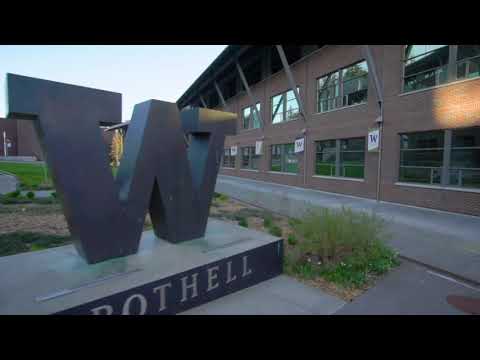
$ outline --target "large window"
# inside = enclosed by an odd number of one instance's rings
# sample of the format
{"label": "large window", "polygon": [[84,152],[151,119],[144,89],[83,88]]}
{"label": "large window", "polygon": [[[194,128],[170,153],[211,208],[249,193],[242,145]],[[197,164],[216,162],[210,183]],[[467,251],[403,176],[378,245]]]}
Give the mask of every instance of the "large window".
{"label": "large window", "polygon": [[452,132],[451,150],[449,172],[448,180],[450,185],[464,187],[480,187],[480,127],[475,128],[454,130]]}
{"label": "large window", "polygon": [[449,57],[449,49],[448,45],[407,45],[405,49],[404,68],[404,91],[410,91],[441,84],[447,82],[447,77]]}
{"label": "large window", "polygon": [[231,155],[231,148],[226,148],[225,150],[224,148],[224,153],[222,161],[222,166],[226,168],[235,168],[235,156]]}
{"label": "large window", "polygon": [[[275,124],[289,121],[294,120],[298,117],[299,111],[299,106],[297,101],[293,89],[286,92],[275,96],[271,99],[272,119],[272,123]],[[298,86],[296,91],[300,92],[300,88]]]}
{"label": "large window", "polygon": [[291,173],[298,173],[298,160],[297,156],[294,152],[294,143],[289,144],[273,145],[271,147],[271,171]]}
{"label": "large window", "polygon": [[405,182],[422,183],[426,184],[476,188],[480,187],[480,127],[473,128],[404,134],[401,135],[400,156],[400,171],[399,180]]}
{"label": "large window", "polygon": [[342,107],[366,102],[368,95],[368,68],[365,60],[322,77],[317,80],[317,112],[323,112]]}
{"label": "large window", "polygon": [[[245,129],[253,129],[260,128],[260,120],[257,115],[257,113],[252,106],[248,107],[247,107],[242,110],[242,128]],[[261,106],[260,103],[256,103],[256,107],[259,114],[261,110]]]}
{"label": "large window", "polygon": [[460,79],[476,77],[480,76],[480,45],[458,45],[457,50],[457,78]]}
{"label": "large window", "polygon": [[328,140],[326,141],[322,141],[316,142],[316,163],[315,172],[317,175],[332,176],[336,176],[336,165],[337,151],[336,140]]}
{"label": "large window", "polygon": [[444,131],[432,131],[426,132],[406,134],[401,134],[400,157],[400,181],[421,183],[434,184],[441,184],[441,176],[443,163]]}
{"label": "large window", "polygon": [[255,154],[255,148],[254,146],[251,146],[247,147],[242,147],[241,150],[242,157],[242,161],[241,165],[242,169],[247,169],[258,170],[258,163],[260,156]]}
{"label": "large window", "polygon": [[365,146],[365,137],[348,139],[320,141],[316,142],[316,154],[315,175],[332,176],[352,178],[364,178]]}
{"label": "large window", "polygon": [[404,90],[405,92],[427,88],[458,80],[480,76],[480,45],[408,45],[405,47],[404,60]]}

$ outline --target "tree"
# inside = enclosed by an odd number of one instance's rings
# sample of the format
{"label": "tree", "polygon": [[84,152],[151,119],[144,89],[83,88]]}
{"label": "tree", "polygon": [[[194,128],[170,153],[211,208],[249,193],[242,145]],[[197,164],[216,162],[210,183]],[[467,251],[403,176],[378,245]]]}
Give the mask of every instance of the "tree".
{"label": "tree", "polygon": [[123,154],[124,140],[123,131],[119,129],[120,130],[115,130],[115,132],[112,139],[111,150],[112,167],[118,167],[120,163],[121,158]]}

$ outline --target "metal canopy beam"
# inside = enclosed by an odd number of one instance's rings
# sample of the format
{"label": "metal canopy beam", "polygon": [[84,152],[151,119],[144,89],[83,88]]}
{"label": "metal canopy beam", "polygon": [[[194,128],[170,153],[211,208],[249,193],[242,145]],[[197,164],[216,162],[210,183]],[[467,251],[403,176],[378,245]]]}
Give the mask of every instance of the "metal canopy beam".
{"label": "metal canopy beam", "polygon": [[378,75],[374,59],[369,45],[363,45],[363,50],[367,63],[369,71],[369,75],[371,73],[373,77],[375,89],[379,103],[382,105],[384,101],[383,96],[383,89],[380,81]]}
{"label": "metal canopy beam", "polygon": [[262,129],[263,127],[264,129],[264,123],[263,118],[257,108],[255,99],[254,98],[242,69],[237,58],[236,62],[236,66],[240,77],[244,87],[250,99],[253,110],[256,114],[258,119],[260,119]]}
{"label": "metal canopy beam", "polygon": [[287,79],[291,88],[294,93],[296,99],[299,106],[300,113],[304,121],[306,122],[306,118],[303,103],[299,93],[297,89],[297,85],[295,81],[289,65],[282,46],[280,45],[276,45],[276,48],[287,76]]}
{"label": "metal canopy beam", "polygon": [[222,105],[225,111],[227,109],[227,105],[222,93],[216,81],[214,81],[214,86],[221,101]]}
{"label": "metal canopy beam", "polygon": [[202,95],[199,96],[202,106],[205,108],[209,108],[208,107]]}
{"label": "metal canopy beam", "polygon": [[[219,67],[215,69],[215,73],[222,73],[225,69],[233,63],[230,61],[226,61],[220,66],[214,64],[221,57],[223,53],[209,66],[209,68],[203,72],[191,87],[181,97],[178,102],[183,103],[190,101],[190,98],[195,96],[195,93],[201,92],[211,84],[210,80],[208,75],[211,75],[213,71],[212,67],[217,66]],[[231,54],[229,58],[238,57],[242,55],[252,47],[251,45],[243,45],[233,54]],[[229,47],[238,47],[230,44],[224,52],[227,52]]]}

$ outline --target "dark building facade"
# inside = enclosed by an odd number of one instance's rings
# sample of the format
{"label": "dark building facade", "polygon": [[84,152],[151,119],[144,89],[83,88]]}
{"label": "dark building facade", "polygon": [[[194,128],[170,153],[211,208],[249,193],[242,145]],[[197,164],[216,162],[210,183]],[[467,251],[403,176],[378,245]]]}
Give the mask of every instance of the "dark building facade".
{"label": "dark building facade", "polygon": [[[231,45],[225,50],[178,100],[179,109],[200,106],[238,113],[238,135],[226,138],[221,174],[409,205],[480,216],[480,45],[344,45],[244,46]],[[369,141],[369,135],[375,135],[375,129],[380,134],[381,142]],[[295,141],[304,139],[304,146],[298,146],[296,154]],[[378,148],[369,151],[369,142]]]}
{"label": "dark building facade", "polygon": [[[32,121],[28,120],[6,119],[0,117],[0,157],[5,156],[4,137],[3,133],[5,132],[7,141],[10,145],[7,149],[7,156],[17,156],[34,157],[40,161],[44,160],[44,155]],[[107,151],[110,144],[111,144],[113,133],[104,131],[108,127],[117,123],[104,123],[98,128],[107,145]]]}

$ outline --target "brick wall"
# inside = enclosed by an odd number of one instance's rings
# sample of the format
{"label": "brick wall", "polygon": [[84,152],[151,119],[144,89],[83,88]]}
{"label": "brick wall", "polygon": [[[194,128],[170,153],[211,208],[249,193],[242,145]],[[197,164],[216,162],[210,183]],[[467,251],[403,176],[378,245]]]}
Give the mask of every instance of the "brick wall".
{"label": "brick wall", "polygon": [[[319,177],[314,176],[315,141],[367,136],[369,128],[375,127],[375,120],[379,115],[378,101],[373,83],[373,77],[369,75],[368,103],[316,114],[316,78],[364,59],[361,46],[328,45],[291,66],[293,74],[298,84],[307,114],[307,124],[300,120],[275,125],[271,124],[271,97],[290,88],[284,71],[280,72],[251,87],[254,98],[261,103],[265,129],[241,130],[241,110],[251,104],[245,92],[227,100],[228,110],[238,114],[238,135],[226,139],[225,147],[237,145],[239,149],[236,161],[236,169],[221,169],[221,174],[230,175],[370,198],[376,198],[378,159],[378,153],[367,152],[365,159],[365,180],[359,181]],[[380,79],[383,83],[385,103],[384,112],[384,150],[382,158],[381,200],[476,215],[480,215],[480,194],[463,190],[435,189],[398,185],[399,153],[399,133],[480,125],[480,79],[469,80],[408,94],[402,94],[402,59],[403,45],[375,45],[372,49]],[[307,129],[307,152],[299,156],[299,171],[298,175],[270,173],[270,145],[292,142],[301,135],[303,129]],[[264,137],[264,155],[260,158],[259,171],[240,170],[240,147],[253,145]],[[307,169],[304,176],[305,156]]]}

